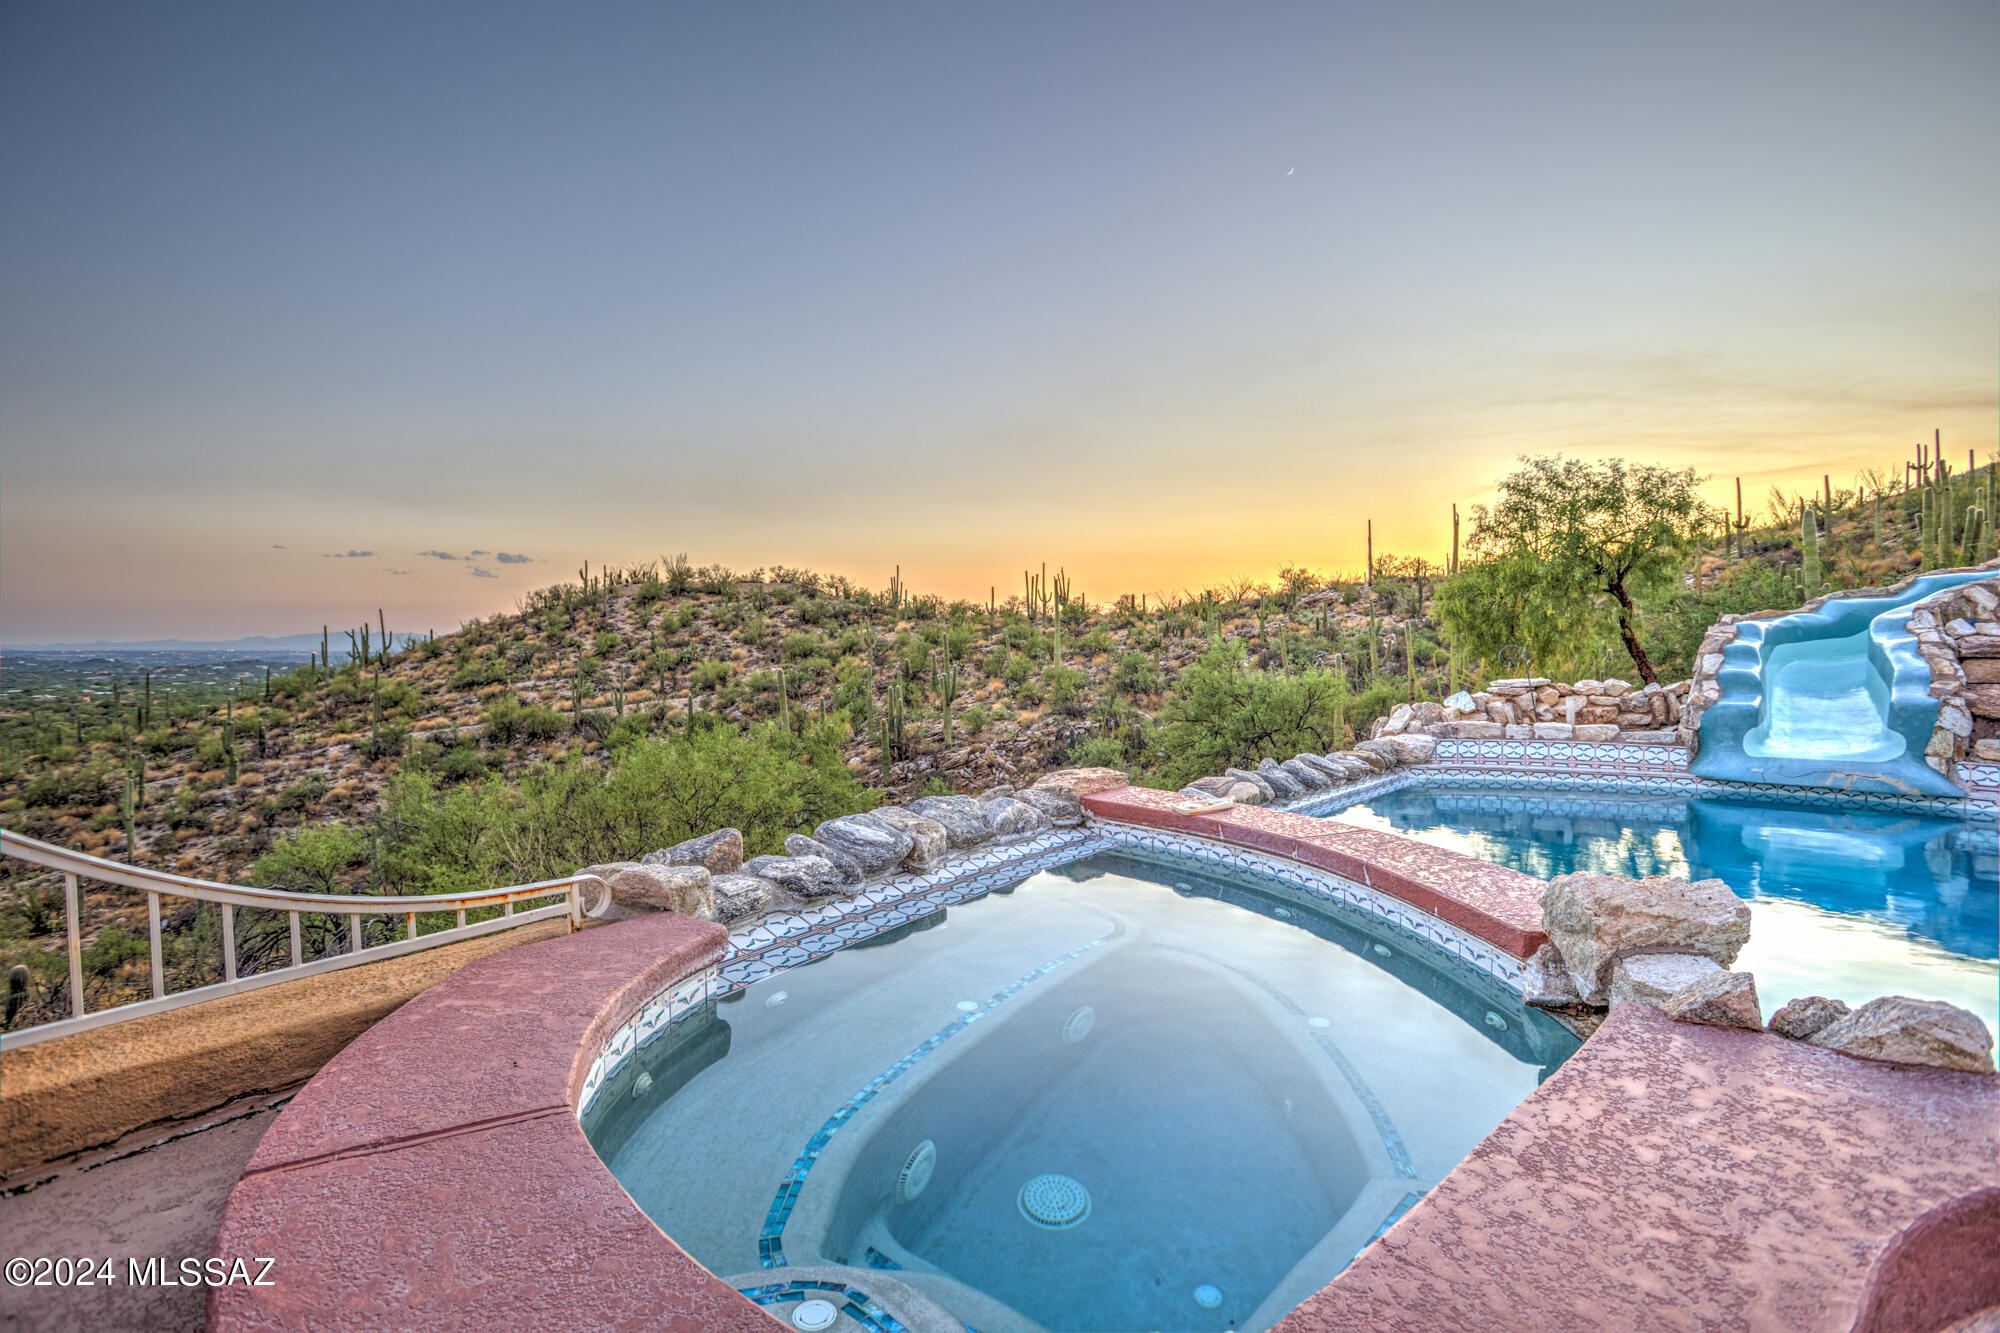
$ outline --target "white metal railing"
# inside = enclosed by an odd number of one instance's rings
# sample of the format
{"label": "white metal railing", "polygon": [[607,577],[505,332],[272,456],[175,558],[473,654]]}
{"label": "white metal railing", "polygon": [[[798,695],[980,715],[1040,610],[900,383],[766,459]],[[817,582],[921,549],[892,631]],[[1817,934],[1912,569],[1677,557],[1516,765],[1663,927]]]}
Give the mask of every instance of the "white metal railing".
{"label": "white metal railing", "polygon": [[[578,885],[598,877],[580,875],[487,891],[417,896],[335,895],[221,884],[115,862],[0,830],[0,855],[63,873],[71,1017],[0,1034],[0,1049],[9,1049],[210,999],[411,952],[560,916],[575,930],[584,916]],[[79,881],[85,878],[145,892],[147,897],[152,998],[86,1012],[83,982]],[[169,994],[163,966],[161,898],[167,896],[220,903],[223,981]],[[237,907],[285,911],[289,916],[290,964],[246,976],[238,976],[234,916]],[[309,962],[303,959],[301,913],[347,916],[348,950]],[[402,938],[364,948],[363,917],[404,915],[407,933]],[[456,926],[419,935],[417,916],[438,911],[456,912]],[[467,925],[468,910],[499,907],[501,916]],[[517,913],[516,903],[558,897],[563,900]]]}

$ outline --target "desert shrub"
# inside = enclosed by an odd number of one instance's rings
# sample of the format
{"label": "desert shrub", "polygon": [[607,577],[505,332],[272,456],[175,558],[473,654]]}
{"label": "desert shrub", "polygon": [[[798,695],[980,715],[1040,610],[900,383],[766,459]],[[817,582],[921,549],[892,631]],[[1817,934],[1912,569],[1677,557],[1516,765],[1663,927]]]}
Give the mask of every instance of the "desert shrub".
{"label": "desert shrub", "polygon": [[342,893],[344,879],[351,870],[366,860],[367,842],[359,831],[337,823],[295,830],[284,837],[251,867],[251,880],[259,886],[290,889],[305,892]]}
{"label": "desert shrub", "polygon": [[1114,691],[1124,695],[1150,694],[1158,691],[1163,685],[1163,675],[1156,661],[1145,653],[1128,651],[1120,660],[1111,677],[1111,684]]}
{"label": "desert shrub", "polygon": [[1083,691],[1089,677],[1080,670],[1058,666],[1051,666],[1043,670],[1041,677],[1044,698],[1051,706],[1067,712],[1081,713],[1084,700]]}
{"label": "desert shrub", "polygon": [[842,760],[838,727],[808,727],[803,735],[789,735],[772,726],[742,728],[719,724],[697,727],[692,733],[640,739],[617,750],[608,768],[575,757],[547,766],[511,788],[497,778],[443,789],[430,774],[402,773],[385,786],[378,823],[377,877],[398,892],[439,892],[553,878],[586,864],[638,857],[651,850],[725,825],[740,828],[751,852],[781,851],[784,834],[809,829],[824,818],[871,808],[878,797],[855,781]]}
{"label": "desert shrub", "polygon": [[828,656],[830,649],[824,635],[810,631],[796,631],[786,635],[782,643],[781,656],[787,661]]}
{"label": "desert shrub", "polygon": [[1181,674],[1163,711],[1161,777],[1175,786],[1265,757],[1284,758],[1301,751],[1324,751],[1338,747],[1343,737],[1342,720],[1347,698],[1346,683],[1330,672],[1317,669],[1286,675],[1248,670],[1240,643],[1216,644]]}
{"label": "desert shrub", "polygon": [[125,930],[115,921],[104,926],[93,943],[83,950],[83,964],[86,971],[95,976],[103,977],[110,976],[131,960],[149,956],[149,946],[146,939]]}
{"label": "desert shrub", "polygon": [[458,663],[449,679],[449,686],[454,689],[479,687],[485,685],[506,682],[507,670],[504,661],[496,656],[469,657]]}

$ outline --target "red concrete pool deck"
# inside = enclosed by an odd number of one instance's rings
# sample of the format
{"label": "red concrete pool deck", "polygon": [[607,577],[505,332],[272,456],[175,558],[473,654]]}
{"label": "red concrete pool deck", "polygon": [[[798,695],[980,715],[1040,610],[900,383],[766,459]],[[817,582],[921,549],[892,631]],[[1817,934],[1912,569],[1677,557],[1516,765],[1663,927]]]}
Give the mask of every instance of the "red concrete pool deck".
{"label": "red concrete pool deck", "polygon": [[1098,818],[1174,830],[1265,851],[1323,869],[1397,898],[1524,960],[1545,942],[1539,901],[1545,882],[1530,875],[1398,835],[1263,807],[1239,805],[1213,814],[1185,815],[1172,808],[1190,799],[1178,793],[1128,786],[1082,797],[1085,808]]}
{"label": "red concrete pool deck", "polygon": [[641,1212],[588,1145],[574,1112],[576,1094],[605,1036],[659,991],[721,957],[727,941],[722,926],[659,913],[483,958],[376,1024],[323,1069],[266,1132],[228,1203],[213,1253],[224,1258],[274,1257],[271,1288],[217,1288],[210,1301],[211,1329],[668,1329],[694,1333],[769,1333],[776,1321],[690,1258]]}
{"label": "red concrete pool deck", "polygon": [[1382,1239],[1277,1326],[1277,1333],[1393,1333],[1455,1329],[1527,1333],[1848,1330],[1856,1320],[1871,1264],[1901,1229],[1935,1206],[2000,1180],[2000,1077],[1875,1064],[1767,1034],[1678,1023],[1649,1007],[1627,1004]]}
{"label": "red concrete pool deck", "polygon": [[[1851,1327],[1874,1260],[1898,1233],[1934,1207],[2000,1179],[2000,1077],[1872,1064],[1774,1036],[1676,1023],[1653,1009],[1626,1005],[1384,1237],[1279,1325],[1287,1333],[1461,1328],[1526,1333],[1709,1330],[1779,1333]],[[379,1023],[327,1065],[271,1126],[230,1197],[213,1253],[225,1259],[273,1257],[272,1286],[217,1288],[209,1303],[211,1329],[666,1329],[694,1333],[767,1333],[785,1327],[694,1261],[639,1210],[582,1136],[574,1100],[605,1035],[654,995],[722,954],[721,927],[662,913],[518,948],[476,962]],[[1190,818],[1162,810],[1168,793],[1087,798],[1100,815],[1171,827],[1307,858],[1346,834],[1295,832],[1301,817],[1253,809]],[[1498,894],[1476,908],[1496,924],[1509,902]]]}

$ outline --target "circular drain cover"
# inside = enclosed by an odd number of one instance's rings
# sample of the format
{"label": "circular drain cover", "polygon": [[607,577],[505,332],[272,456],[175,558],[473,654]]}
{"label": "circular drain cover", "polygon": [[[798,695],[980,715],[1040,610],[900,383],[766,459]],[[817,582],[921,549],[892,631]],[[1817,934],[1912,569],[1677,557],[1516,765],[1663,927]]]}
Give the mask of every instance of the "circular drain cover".
{"label": "circular drain cover", "polygon": [[936,1162],[936,1150],[933,1140],[925,1139],[910,1153],[898,1175],[895,1192],[899,1202],[907,1203],[917,1198],[932,1180]]}
{"label": "circular drain cover", "polygon": [[823,1299],[814,1298],[804,1301],[792,1312],[791,1321],[794,1327],[812,1333],[830,1328],[837,1318],[838,1311],[832,1303]]}
{"label": "circular drain cover", "polygon": [[1051,1173],[1034,1177],[1022,1187],[1017,1200],[1018,1209],[1026,1219],[1039,1226],[1053,1230],[1066,1229],[1078,1225],[1088,1217],[1092,1207],[1089,1193],[1081,1183],[1066,1175]]}
{"label": "circular drain cover", "polygon": [[1096,1018],[1094,1008],[1086,1005],[1073,1012],[1065,1023],[1062,1033],[1065,1042],[1071,1044],[1083,1041],[1093,1029]]}
{"label": "circular drain cover", "polygon": [[1222,1294],[1219,1288],[1212,1284],[1204,1283],[1197,1286],[1194,1291],[1194,1299],[1199,1306],[1210,1309],[1218,1307],[1222,1300]]}
{"label": "circular drain cover", "polygon": [[1485,1016],[1485,1021],[1487,1025],[1501,1031],[1507,1031],[1509,1026],[1507,1020],[1498,1013],[1489,1011]]}

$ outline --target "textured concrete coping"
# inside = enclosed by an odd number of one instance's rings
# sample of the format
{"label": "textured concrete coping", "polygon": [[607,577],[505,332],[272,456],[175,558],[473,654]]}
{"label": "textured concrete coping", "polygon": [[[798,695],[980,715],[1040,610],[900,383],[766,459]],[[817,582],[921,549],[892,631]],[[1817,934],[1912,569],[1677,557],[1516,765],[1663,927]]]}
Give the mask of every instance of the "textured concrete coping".
{"label": "textured concrete coping", "polygon": [[374,1026],[322,1069],[267,1131],[228,1201],[214,1254],[276,1258],[271,1287],[215,1289],[209,1307],[211,1329],[667,1329],[698,1333],[767,1333],[782,1326],[686,1254],[643,1214],[588,1145],[574,1112],[575,1097],[604,1037],[661,990],[721,958],[728,938],[723,927],[664,912],[506,951],[473,963]]}
{"label": "textured concrete coping", "polygon": [[1499,1333],[1737,1330],[1753,1333],[1848,1330],[1859,1315],[1872,1263],[1899,1232],[1930,1209],[2000,1180],[2000,1077],[1875,1064],[1767,1034],[1678,1023],[1648,1006],[1618,1005],[1602,1028],[1388,1233],[1277,1326],[1278,1333],[1322,1333],[1473,1329]]}
{"label": "textured concrete coping", "polygon": [[1545,940],[1539,900],[1545,882],[1527,874],[1405,837],[1283,811],[1241,805],[1213,814],[1187,815],[1173,810],[1190,799],[1178,793],[1127,786],[1082,798],[1087,809],[1098,818],[1171,829],[1257,849],[1311,865],[1396,897],[1517,957],[1526,960]]}

